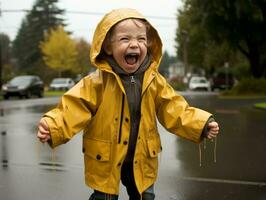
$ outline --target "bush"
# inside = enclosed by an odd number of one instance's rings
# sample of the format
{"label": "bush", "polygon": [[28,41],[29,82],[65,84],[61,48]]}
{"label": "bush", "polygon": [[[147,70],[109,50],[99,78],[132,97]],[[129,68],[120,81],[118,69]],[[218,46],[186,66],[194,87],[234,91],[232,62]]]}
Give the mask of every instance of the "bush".
{"label": "bush", "polygon": [[186,88],[185,84],[182,83],[178,81],[170,81],[169,83],[174,89],[178,91],[182,91],[186,90]]}
{"label": "bush", "polygon": [[242,80],[234,87],[230,91],[226,92],[226,94],[233,95],[266,95],[266,79],[262,79],[248,78],[249,79],[244,79]]}

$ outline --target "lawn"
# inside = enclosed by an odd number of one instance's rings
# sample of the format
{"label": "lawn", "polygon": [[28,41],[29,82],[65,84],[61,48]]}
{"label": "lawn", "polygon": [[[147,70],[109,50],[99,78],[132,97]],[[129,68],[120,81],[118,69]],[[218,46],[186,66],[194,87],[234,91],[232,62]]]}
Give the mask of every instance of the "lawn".
{"label": "lawn", "polygon": [[45,97],[56,96],[61,96],[66,92],[64,91],[45,91],[44,95]]}
{"label": "lawn", "polygon": [[266,110],[266,102],[264,103],[258,103],[254,105],[255,108],[264,109]]}

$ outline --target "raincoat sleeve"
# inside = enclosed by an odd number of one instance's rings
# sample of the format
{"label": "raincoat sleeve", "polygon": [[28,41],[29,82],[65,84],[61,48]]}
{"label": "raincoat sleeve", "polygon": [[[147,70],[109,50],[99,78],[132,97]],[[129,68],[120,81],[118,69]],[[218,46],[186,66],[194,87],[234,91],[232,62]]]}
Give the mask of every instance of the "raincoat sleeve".
{"label": "raincoat sleeve", "polygon": [[202,140],[202,133],[206,124],[208,120],[212,115],[212,114],[200,109],[194,107],[190,107],[186,100],[173,89],[166,81],[161,75],[158,75],[157,80],[157,85],[158,91],[156,101],[156,111],[158,119],[163,126],[170,132],[192,141],[198,143]]}
{"label": "raincoat sleeve", "polygon": [[67,142],[77,133],[86,127],[92,117],[95,113],[97,109],[101,96],[99,96],[101,88],[101,81],[96,78],[92,75],[83,79],[76,85],[71,89],[63,95],[60,102],[56,108],[48,112],[44,116],[44,118],[47,123],[48,124],[51,136],[51,141],[49,141],[49,145],[53,148],[59,145]]}

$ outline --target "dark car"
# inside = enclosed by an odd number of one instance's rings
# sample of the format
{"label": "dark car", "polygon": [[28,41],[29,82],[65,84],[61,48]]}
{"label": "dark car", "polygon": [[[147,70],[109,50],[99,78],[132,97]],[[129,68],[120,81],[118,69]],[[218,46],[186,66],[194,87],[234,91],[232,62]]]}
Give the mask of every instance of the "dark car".
{"label": "dark car", "polygon": [[212,91],[216,90],[217,89],[222,90],[226,89],[230,89],[236,84],[236,80],[233,75],[234,74],[228,73],[229,74],[223,73],[216,73],[216,75],[215,73],[211,79],[211,87]]}
{"label": "dark car", "polygon": [[7,83],[2,86],[2,92],[4,99],[7,99],[12,96],[17,96],[21,98],[24,97],[29,98],[34,95],[39,97],[43,97],[44,89],[44,84],[42,80],[37,76],[29,75],[25,75],[27,76],[17,76],[12,79]]}

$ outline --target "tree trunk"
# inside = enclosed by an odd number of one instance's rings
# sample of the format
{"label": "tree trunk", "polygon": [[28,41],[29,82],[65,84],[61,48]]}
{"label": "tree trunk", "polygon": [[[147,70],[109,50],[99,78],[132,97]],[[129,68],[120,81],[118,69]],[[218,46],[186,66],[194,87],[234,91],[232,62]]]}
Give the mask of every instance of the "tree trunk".
{"label": "tree trunk", "polygon": [[259,45],[255,44],[257,43],[252,42],[249,40],[247,40],[248,54],[248,58],[250,65],[250,70],[254,78],[259,78],[263,77],[263,69],[261,57],[259,49]]}
{"label": "tree trunk", "polygon": [[250,54],[249,58],[250,68],[251,71],[253,76],[256,78],[261,78],[263,75],[262,68],[260,64],[261,64],[259,58],[261,56],[254,54]]}

